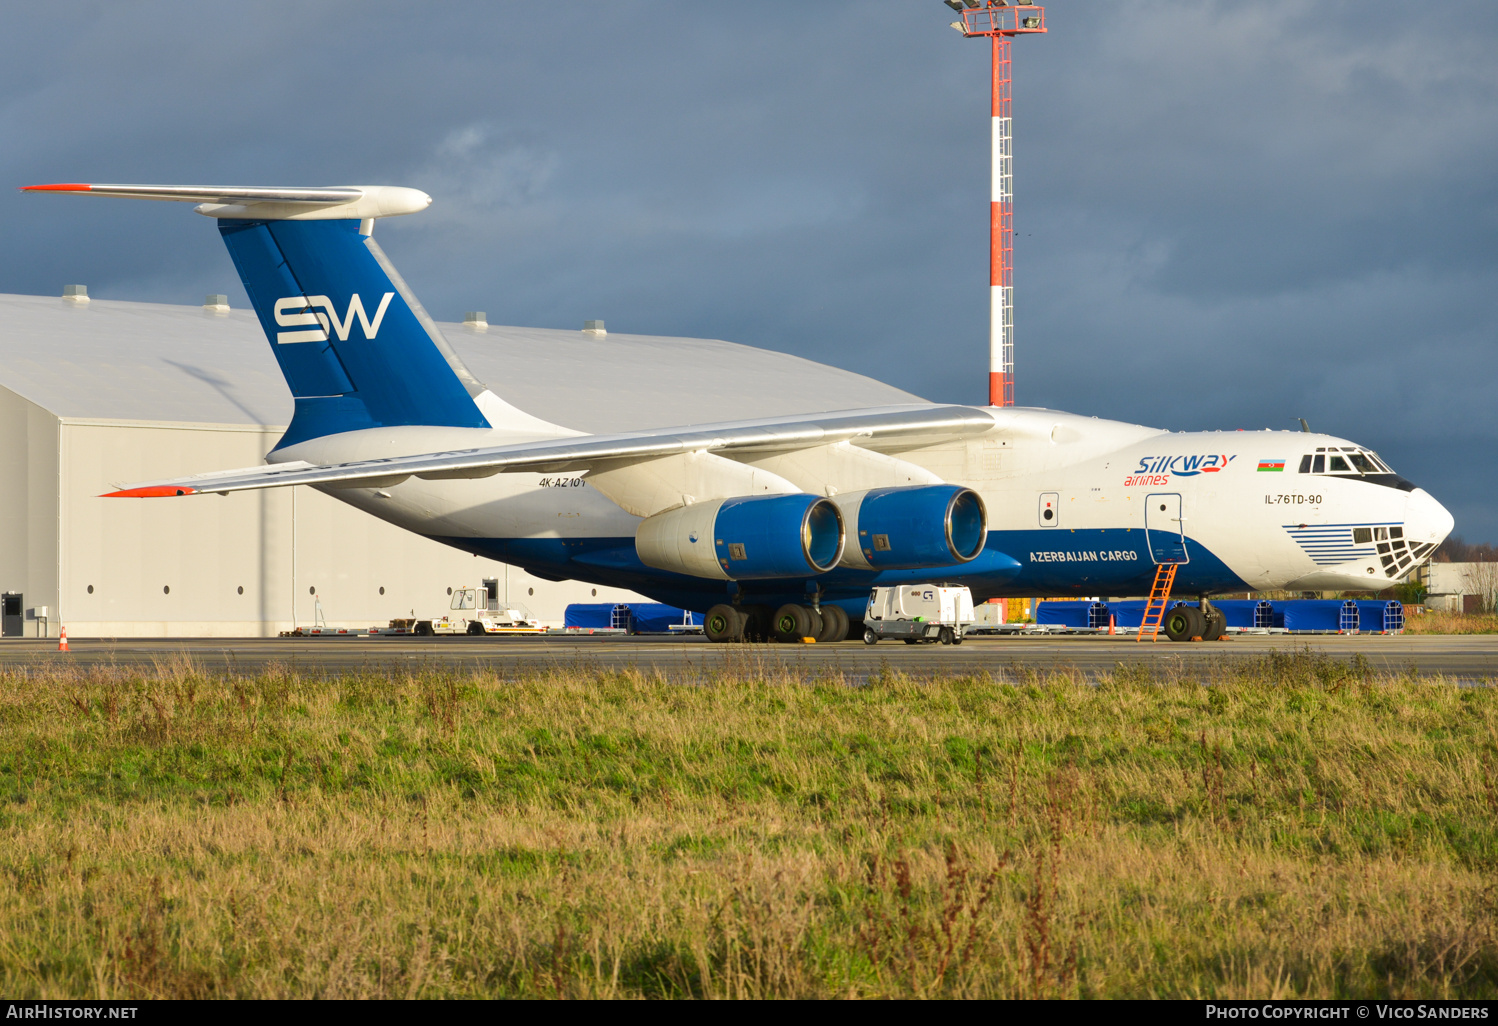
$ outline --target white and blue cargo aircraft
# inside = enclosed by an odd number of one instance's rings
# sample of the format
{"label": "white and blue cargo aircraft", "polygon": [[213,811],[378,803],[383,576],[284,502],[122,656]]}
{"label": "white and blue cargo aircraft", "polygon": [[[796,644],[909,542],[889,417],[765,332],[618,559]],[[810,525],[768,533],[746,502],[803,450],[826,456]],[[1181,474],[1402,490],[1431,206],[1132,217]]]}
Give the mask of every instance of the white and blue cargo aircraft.
{"label": "white and blue cargo aircraft", "polygon": [[1404,579],[1450,533],[1454,519],[1432,496],[1395,473],[1377,454],[1348,440],[1304,432],[1176,432],[1037,409],[928,404],[850,410],[617,434],[586,434],[538,419],[500,399],[467,370],[372,236],[376,219],[424,210],[432,200],[417,190],[396,187],[248,188],[63,184],[27,187],[31,191],[196,202],[198,212],[214,218],[294,397],[295,416],[263,466],[136,485],[110,495],[121,497],[181,496],[307,484],[405,529],[541,576],[623,587],[706,615],[707,632],[716,641],[763,638],[841,640],[861,619],[870,586],[934,580],[969,586],[975,598],[1147,594],[1160,564],[1177,563],[1174,590],[1198,598],[1189,615],[1166,618],[1174,640],[1220,635],[1224,621],[1209,596],[1243,589],[1379,590]]}

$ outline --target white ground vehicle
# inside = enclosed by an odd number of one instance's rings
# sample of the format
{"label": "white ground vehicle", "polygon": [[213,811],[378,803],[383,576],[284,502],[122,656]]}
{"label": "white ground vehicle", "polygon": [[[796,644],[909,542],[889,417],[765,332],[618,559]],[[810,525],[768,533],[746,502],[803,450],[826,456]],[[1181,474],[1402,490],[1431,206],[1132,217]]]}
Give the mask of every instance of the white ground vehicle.
{"label": "white ground vehicle", "polygon": [[967,587],[942,586],[928,583],[874,588],[870,595],[865,617],[864,642],[871,645],[882,639],[900,639],[909,644],[939,641],[943,644],[961,644],[966,629],[976,622],[971,592]]}
{"label": "white ground vehicle", "polygon": [[400,619],[391,621],[389,627],[372,629],[371,634],[412,634],[419,635],[542,634],[544,630],[538,621],[528,618],[518,609],[500,607],[493,581],[486,581],[484,587],[461,586],[451,589],[450,613],[431,619]]}

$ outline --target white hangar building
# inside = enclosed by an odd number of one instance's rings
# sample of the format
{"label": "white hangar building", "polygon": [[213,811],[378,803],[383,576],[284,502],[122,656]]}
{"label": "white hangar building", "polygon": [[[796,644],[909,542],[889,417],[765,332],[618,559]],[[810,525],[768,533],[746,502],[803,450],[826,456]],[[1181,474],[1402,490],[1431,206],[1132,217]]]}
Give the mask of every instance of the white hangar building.
{"label": "white hangar building", "polygon": [[[307,487],[174,499],[99,499],[122,484],[256,465],[278,440],[292,413],[292,399],[252,310],[0,294],[0,575],[5,635],[55,636],[64,623],[71,637],[183,636],[271,636],[323,616],[330,626],[365,627],[412,614],[438,616],[448,608],[447,588],[503,580],[509,603],[555,626],[570,602],[626,601],[638,596],[575,582],[549,582],[402,531]],[[442,323],[440,327],[475,376],[508,402],[542,418],[585,431],[618,431],[919,401],[915,396],[868,378],[791,356],[719,341],[494,326]]]}

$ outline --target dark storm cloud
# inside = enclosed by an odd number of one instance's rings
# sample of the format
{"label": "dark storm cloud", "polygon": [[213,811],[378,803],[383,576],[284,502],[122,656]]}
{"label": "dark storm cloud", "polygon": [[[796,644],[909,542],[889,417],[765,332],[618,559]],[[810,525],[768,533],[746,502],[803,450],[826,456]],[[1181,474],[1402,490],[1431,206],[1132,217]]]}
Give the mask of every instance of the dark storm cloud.
{"label": "dark storm cloud", "polygon": [[[595,316],[622,330],[716,337],[793,352],[881,377],[938,400],[980,401],[986,389],[987,50],[944,27],[952,15],[936,0],[720,5],[627,1],[592,5],[363,3],[58,5],[0,13],[0,161],[11,184],[56,180],[412,184],[437,197],[427,214],[382,224],[380,237],[429,307],[444,319],[483,308],[492,322],[572,327]],[[1070,3],[1049,6],[1050,34],[1015,44],[1019,401],[1176,428],[1291,427],[1294,416],[1372,445],[1451,506],[1468,537],[1498,538],[1494,403],[1498,128],[1498,9],[1487,3]],[[39,197],[1,194],[0,292],[52,293],[77,280],[104,297],[193,302],[208,291],[244,298],[210,224],[181,207]]]}

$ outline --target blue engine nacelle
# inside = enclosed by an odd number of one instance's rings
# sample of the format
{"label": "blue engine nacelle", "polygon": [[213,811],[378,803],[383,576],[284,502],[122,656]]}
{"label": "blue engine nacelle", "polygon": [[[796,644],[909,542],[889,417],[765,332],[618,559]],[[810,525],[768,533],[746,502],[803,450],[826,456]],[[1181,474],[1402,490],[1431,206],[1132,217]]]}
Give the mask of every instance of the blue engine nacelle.
{"label": "blue engine nacelle", "polygon": [[933,485],[880,488],[835,497],[854,543],[847,545],[842,561],[842,566],[873,570],[934,568],[969,562],[982,552],[987,538],[986,509],[978,493],[961,485]]}
{"label": "blue engine nacelle", "polygon": [[834,502],[806,493],[718,499],[694,504],[651,516],[640,523],[636,536],[636,552],[642,562],[651,567],[705,578],[732,580],[803,577],[824,573],[837,565],[844,551],[844,519]]}

